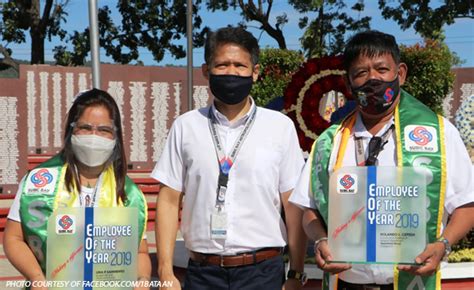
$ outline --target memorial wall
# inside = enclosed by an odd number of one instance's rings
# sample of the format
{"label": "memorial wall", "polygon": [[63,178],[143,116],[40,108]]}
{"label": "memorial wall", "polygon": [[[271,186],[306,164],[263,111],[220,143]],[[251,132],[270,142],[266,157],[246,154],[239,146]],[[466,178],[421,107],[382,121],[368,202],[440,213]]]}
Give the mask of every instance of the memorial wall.
{"label": "memorial wall", "polygon": [[26,99],[22,97],[26,88],[25,83],[18,79],[0,79],[0,86],[1,90],[0,97],[0,193],[5,192],[15,192],[19,180],[26,171],[27,165],[27,120],[26,116],[22,114],[22,109],[26,107]]}
{"label": "memorial wall", "polygon": [[[61,148],[67,112],[77,94],[92,87],[91,71],[90,67],[68,67],[41,65],[20,65],[20,79],[0,78],[1,91],[0,96],[0,193],[15,193],[18,182],[26,172],[28,165],[28,156],[41,155],[49,156],[58,153]],[[101,68],[101,88],[109,92],[115,99],[121,112],[125,146],[129,164],[129,169],[141,171],[151,171],[163,148],[169,128],[176,117],[188,110],[186,79],[186,67],[154,67],[111,65],[103,64]],[[195,68],[193,75],[194,80],[193,105],[196,108],[207,105],[210,94],[206,81],[202,75],[200,68]]]}
{"label": "memorial wall", "polygon": [[[0,193],[15,193],[18,182],[26,172],[28,165],[28,156],[40,155],[49,156],[56,154],[62,146],[64,126],[67,112],[78,93],[92,87],[91,72],[90,67],[67,67],[43,65],[20,65],[20,78],[0,78],[1,91],[0,96]],[[186,67],[154,67],[102,64],[101,69],[101,88],[109,92],[116,100],[121,111],[125,146],[130,170],[150,172],[162,151],[170,127],[175,118],[188,110]],[[463,99],[474,96],[474,68],[461,68],[452,70],[456,73],[455,89],[446,98],[444,106],[446,116],[452,121],[456,111]],[[200,68],[195,68],[193,74],[194,79],[193,106],[197,108],[207,105],[210,97],[210,92]]]}

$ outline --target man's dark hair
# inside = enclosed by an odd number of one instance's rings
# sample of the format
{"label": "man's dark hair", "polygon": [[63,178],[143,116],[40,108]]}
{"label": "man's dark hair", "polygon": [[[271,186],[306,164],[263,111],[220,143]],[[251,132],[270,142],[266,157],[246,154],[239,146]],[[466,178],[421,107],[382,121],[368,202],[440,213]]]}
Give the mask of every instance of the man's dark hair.
{"label": "man's dark hair", "polygon": [[400,64],[400,51],[394,36],[374,30],[370,30],[358,33],[351,37],[346,45],[344,53],[344,65],[346,70],[348,70],[353,61],[357,59],[360,55],[364,55],[370,58],[384,54],[389,53],[391,54],[396,64]]}
{"label": "man's dark hair", "polygon": [[213,61],[214,55],[218,46],[231,43],[231,44],[235,44],[243,48],[248,51],[251,56],[251,60],[253,65],[257,64],[259,60],[259,48],[257,39],[250,33],[244,29],[240,27],[232,27],[231,26],[227,27],[221,28],[214,32],[210,30],[207,35],[205,46],[205,60],[206,64],[210,65]]}

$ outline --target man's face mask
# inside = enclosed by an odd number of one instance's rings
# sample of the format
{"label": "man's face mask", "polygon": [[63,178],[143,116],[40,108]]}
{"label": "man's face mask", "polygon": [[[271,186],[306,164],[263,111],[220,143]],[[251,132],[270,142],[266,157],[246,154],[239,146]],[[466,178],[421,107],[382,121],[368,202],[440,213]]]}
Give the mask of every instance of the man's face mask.
{"label": "man's face mask", "polygon": [[211,91],[215,97],[221,101],[226,104],[232,105],[237,104],[243,101],[250,93],[253,83],[253,77],[251,76],[246,77],[234,75],[220,75],[210,74],[209,79],[209,83]]}
{"label": "man's face mask", "polygon": [[393,103],[397,98],[400,92],[399,79],[398,75],[393,81],[388,82],[376,79],[371,79],[366,82],[362,85],[356,88],[352,88],[352,93],[356,100],[360,109],[364,112],[371,115],[377,115],[382,113],[388,110]]}

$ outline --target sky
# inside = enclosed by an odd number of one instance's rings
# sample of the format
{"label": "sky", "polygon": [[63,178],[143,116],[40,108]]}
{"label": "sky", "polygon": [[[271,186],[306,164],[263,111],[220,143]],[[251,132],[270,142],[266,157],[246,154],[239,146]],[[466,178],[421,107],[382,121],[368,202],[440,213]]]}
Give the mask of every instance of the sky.
{"label": "sky", "polygon": [[[464,62],[460,67],[474,67],[474,19],[461,18],[456,20],[454,24],[445,27],[446,42],[451,51],[455,52]],[[398,44],[411,45],[422,42],[422,38],[412,29],[402,31],[394,20],[385,20],[380,14],[376,0],[368,0],[364,11],[359,17],[372,16],[371,28],[392,34],[396,37]],[[304,31],[298,28],[299,17],[303,16],[284,0],[276,0],[273,5],[271,17],[274,22],[276,16],[286,12],[289,20],[282,29],[289,49],[301,50],[300,39]],[[75,30],[82,31],[89,25],[87,0],[71,0],[65,10],[69,13],[66,23],[62,25],[69,33]],[[211,13],[201,7],[201,16],[203,23],[201,27],[208,26],[213,30],[223,26],[236,24],[243,19],[238,11],[231,10]],[[186,58],[174,59],[170,54],[166,54],[164,59],[159,63],[154,61],[150,52],[145,49],[140,49],[140,59],[146,65],[186,65]],[[278,48],[277,42],[258,28],[259,24],[250,22],[247,29],[257,37],[262,48],[267,47]],[[29,44],[11,44],[7,47],[12,48],[14,52],[13,57],[21,59],[30,60],[30,48]],[[113,11],[117,24],[120,20],[120,14],[115,10],[116,0],[97,0],[99,8],[106,5]],[[57,38],[51,42],[45,42],[45,56],[46,60],[53,60],[53,48],[57,45],[62,44]],[[203,48],[194,48],[193,53],[193,66],[199,66],[203,63],[204,55]],[[100,62],[113,62],[101,49]],[[346,1],[349,8],[357,0],[355,0]],[[186,49],[186,42],[184,38],[182,43]],[[350,15],[356,19],[358,15]],[[434,4],[441,1],[433,0]],[[306,14],[311,18],[312,14]]]}

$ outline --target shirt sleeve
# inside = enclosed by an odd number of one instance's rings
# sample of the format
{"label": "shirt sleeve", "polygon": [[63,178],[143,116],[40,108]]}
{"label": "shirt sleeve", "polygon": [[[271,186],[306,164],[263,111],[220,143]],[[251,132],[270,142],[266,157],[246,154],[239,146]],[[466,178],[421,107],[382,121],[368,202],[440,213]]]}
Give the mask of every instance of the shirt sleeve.
{"label": "shirt sleeve", "polygon": [[308,208],[317,209],[313,198],[311,195],[310,187],[311,159],[308,159],[299,178],[294,190],[290,196],[289,201],[300,207],[304,208]]}
{"label": "shirt sleeve", "polygon": [[14,221],[19,222],[21,223],[20,210],[20,200],[22,192],[22,190],[25,180],[26,176],[24,177],[23,177],[19,184],[18,189],[12,204],[9,211],[7,218]]}
{"label": "shirt sleeve", "polygon": [[287,131],[285,140],[287,141],[285,150],[283,150],[284,154],[280,164],[280,174],[279,189],[280,193],[286,192],[290,190],[294,189],[302,170],[304,163],[303,154],[299,144],[295,128],[292,122],[288,118],[288,127]]}
{"label": "shirt sleeve", "polygon": [[450,122],[445,119],[445,138],[446,148],[447,176],[446,185],[445,208],[450,215],[457,207],[474,202],[474,178],[473,165],[471,162],[469,155],[457,129]]}
{"label": "shirt sleeve", "polygon": [[180,129],[179,118],[174,123],[170,130],[165,146],[161,155],[151,174],[151,177],[157,180],[161,183],[177,191],[182,192],[184,189],[184,182],[185,170],[183,165],[182,154],[181,131]]}

